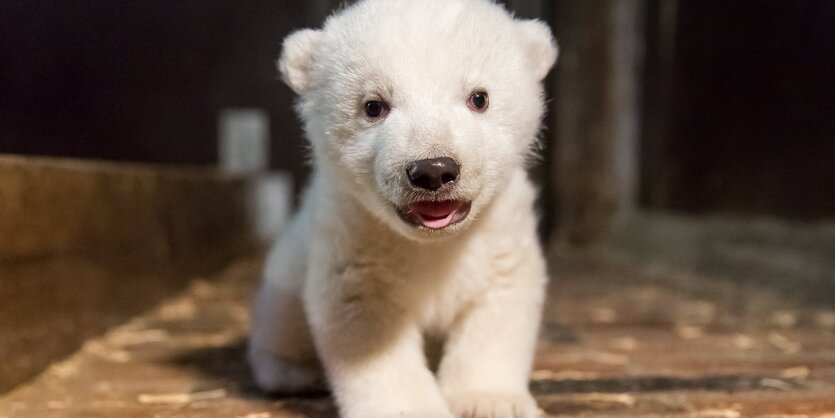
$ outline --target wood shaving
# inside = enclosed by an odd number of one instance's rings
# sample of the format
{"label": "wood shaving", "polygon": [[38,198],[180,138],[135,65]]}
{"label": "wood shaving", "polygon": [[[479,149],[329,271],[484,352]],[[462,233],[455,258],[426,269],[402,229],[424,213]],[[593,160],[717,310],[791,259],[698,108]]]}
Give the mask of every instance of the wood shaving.
{"label": "wood shaving", "polygon": [[736,334],[733,338],[733,344],[737,349],[744,350],[749,350],[755,347],[755,342],[754,338],[748,335],[744,334]]}
{"label": "wood shaving", "polygon": [[810,369],[805,366],[794,367],[785,369],[781,371],[780,376],[787,379],[807,379],[810,373]]}
{"label": "wood shaving", "polygon": [[65,409],[68,407],[69,402],[62,400],[58,400],[60,401],[47,401],[47,408],[52,410]]}
{"label": "wood shaving", "polygon": [[784,381],[779,379],[769,378],[763,378],[759,382],[762,387],[774,389],[784,391],[788,391],[793,389],[792,385]]}
{"label": "wood shaving", "polygon": [[615,322],[618,316],[616,311],[614,309],[606,307],[599,307],[592,310],[591,314],[590,314],[592,321],[603,324],[610,324]]}
{"label": "wood shaving", "polygon": [[697,324],[704,325],[710,323],[715,319],[717,309],[715,305],[709,301],[699,300],[694,301],[686,301],[680,306],[678,314],[681,322],[685,322],[689,324]]}
{"label": "wood shaving", "polygon": [[159,318],[165,321],[188,320],[195,318],[197,310],[197,307],[194,301],[184,298],[180,298],[178,299],[166,304],[159,309],[158,314]]}
{"label": "wood shaving", "polygon": [[692,340],[702,338],[704,334],[703,329],[700,327],[689,325],[678,325],[675,329],[676,333],[681,339],[688,340]]}
{"label": "wood shaving", "polygon": [[225,389],[214,390],[188,393],[149,393],[139,394],[137,398],[138,402],[142,404],[169,405],[181,405],[188,404],[193,402],[225,398],[227,394]]}
{"label": "wood shaving", "polygon": [[570,370],[562,370],[557,372],[545,369],[533,371],[530,375],[530,379],[535,381],[556,380],[589,380],[599,378],[599,373]]}
{"label": "wood shaving", "polygon": [[116,363],[126,363],[132,360],[132,355],[128,352],[123,350],[111,348],[107,346],[102,342],[93,340],[94,341],[89,341],[83,345],[82,349],[92,354],[109,362]]}
{"label": "wood shaving", "polygon": [[[824,328],[835,328],[835,311],[822,311],[824,312],[819,312],[815,315],[814,320],[815,324],[819,327]],[[835,413],[831,415],[835,418]]]}
{"label": "wood shaving", "polygon": [[63,361],[49,366],[48,373],[49,373],[61,379],[65,379],[76,376],[79,372],[79,367],[78,362],[74,361],[70,360]]}
{"label": "wood shaving", "polygon": [[121,347],[133,346],[151,343],[166,342],[170,337],[168,331],[163,329],[146,329],[148,330],[130,331],[122,331],[116,332],[109,336],[109,341],[115,345]]}
{"label": "wood shaving", "polygon": [[636,339],[632,337],[622,337],[613,339],[610,343],[610,348],[626,351],[632,351],[636,349],[638,344]]}
{"label": "wood shaving", "polygon": [[797,314],[792,311],[783,310],[772,313],[770,320],[771,324],[782,328],[786,329],[794,327],[797,323]]}
{"label": "wood shaving", "polygon": [[576,401],[592,403],[611,403],[630,407],[635,405],[636,401],[633,395],[627,394],[591,393],[585,394],[578,394],[571,396],[571,399]]}
{"label": "wood shaving", "polygon": [[736,418],[741,417],[741,413],[739,411],[731,409],[705,409],[693,413],[692,416],[696,417],[725,418]]}
{"label": "wood shaving", "polygon": [[801,414],[769,414],[765,415],[757,415],[757,418],[810,418],[809,415]]}
{"label": "wood shaving", "polygon": [[798,352],[802,349],[802,345],[798,342],[794,341],[783,335],[775,332],[773,332],[768,335],[768,342],[775,347],[789,354]]}

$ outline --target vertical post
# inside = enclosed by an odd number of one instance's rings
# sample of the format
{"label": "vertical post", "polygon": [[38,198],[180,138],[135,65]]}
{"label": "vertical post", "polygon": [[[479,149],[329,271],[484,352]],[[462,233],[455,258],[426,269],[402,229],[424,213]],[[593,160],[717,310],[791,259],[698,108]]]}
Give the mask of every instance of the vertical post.
{"label": "vertical post", "polygon": [[222,171],[231,175],[242,176],[250,181],[251,193],[248,204],[250,208],[255,235],[264,243],[271,241],[281,229],[289,216],[292,198],[292,179],[285,173],[269,172],[269,118],[267,113],[260,109],[223,109],[219,118],[219,164]]}
{"label": "vertical post", "polygon": [[225,109],[221,111],[218,130],[219,134],[219,156],[221,169],[227,173],[249,175],[261,173],[268,169],[269,144],[269,119],[265,111],[258,109]]}
{"label": "vertical post", "polygon": [[616,219],[630,212],[637,202],[639,107],[639,79],[644,39],[641,23],[644,11],[644,0],[602,0],[593,2],[559,1],[555,11],[555,21],[560,38],[561,60],[555,79],[556,109],[552,122],[556,135],[553,159],[554,193],[560,221],[554,237],[572,244],[583,246],[592,245],[605,240]]}
{"label": "vertical post", "polygon": [[677,32],[678,10],[678,0],[653,0],[647,18],[647,61],[646,76],[647,84],[645,88],[644,104],[642,157],[644,162],[641,168],[641,203],[653,208],[669,209],[671,176],[676,171],[669,158],[667,142],[672,133],[673,113],[673,96],[676,70],[675,65],[675,47]]}
{"label": "vertical post", "polygon": [[643,29],[646,11],[646,6],[644,0],[619,0],[613,2],[612,31],[610,35],[609,52],[612,64],[611,71],[612,81],[609,94],[612,98],[614,133],[613,168],[617,206],[615,210],[616,221],[633,213],[638,203],[638,196],[640,152],[642,77],[645,52],[645,37]]}

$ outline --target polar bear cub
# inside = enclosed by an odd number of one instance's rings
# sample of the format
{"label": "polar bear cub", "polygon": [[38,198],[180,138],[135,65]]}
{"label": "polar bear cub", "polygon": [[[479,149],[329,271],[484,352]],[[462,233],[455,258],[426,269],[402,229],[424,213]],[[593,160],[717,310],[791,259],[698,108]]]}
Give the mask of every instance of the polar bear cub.
{"label": "polar bear cub", "polygon": [[[505,9],[488,0],[363,0],[332,15],[321,30],[299,30],[286,38],[278,65],[284,80],[299,96],[297,107],[312,148],[313,175],[299,210],[268,257],[264,281],[255,300],[249,358],[258,384],[267,391],[296,392],[329,385],[343,418],[406,417],[466,417],[525,418],[537,416],[537,407],[527,388],[543,301],[547,274],[535,230],[534,191],[524,167],[536,144],[544,108],[542,81],[557,58],[557,47],[547,26],[539,21],[514,19]],[[433,373],[424,354],[424,339],[443,340],[442,357]]]}

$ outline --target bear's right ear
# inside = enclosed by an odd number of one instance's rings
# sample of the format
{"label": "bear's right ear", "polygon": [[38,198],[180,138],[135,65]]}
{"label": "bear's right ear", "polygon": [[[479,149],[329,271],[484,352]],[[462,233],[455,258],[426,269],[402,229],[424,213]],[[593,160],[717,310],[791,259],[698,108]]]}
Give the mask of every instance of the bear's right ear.
{"label": "bear's right ear", "polygon": [[544,79],[557,60],[559,50],[556,42],[548,25],[539,20],[522,20],[516,22],[518,30],[522,40],[524,49],[528,57],[531,66],[534,73],[540,81]]}
{"label": "bear's right ear", "polygon": [[311,80],[311,73],[313,69],[315,57],[317,55],[323,35],[321,31],[310,29],[303,29],[292,33],[283,41],[282,52],[277,64],[283,80],[295,93],[302,94],[308,86]]}

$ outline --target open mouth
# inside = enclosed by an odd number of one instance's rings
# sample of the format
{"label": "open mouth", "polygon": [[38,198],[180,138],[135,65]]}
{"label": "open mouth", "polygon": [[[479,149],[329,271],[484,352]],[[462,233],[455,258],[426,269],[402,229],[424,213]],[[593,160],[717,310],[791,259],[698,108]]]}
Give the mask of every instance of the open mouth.
{"label": "open mouth", "polygon": [[439,230],[455,224],[465,219],[470,211],[470,202],[466,202],[455,200],[448,200],[444,201],[419,201],[411,203],[398,210],[401,217],[406,222],[416,226],[420,226],[434,230]]}

